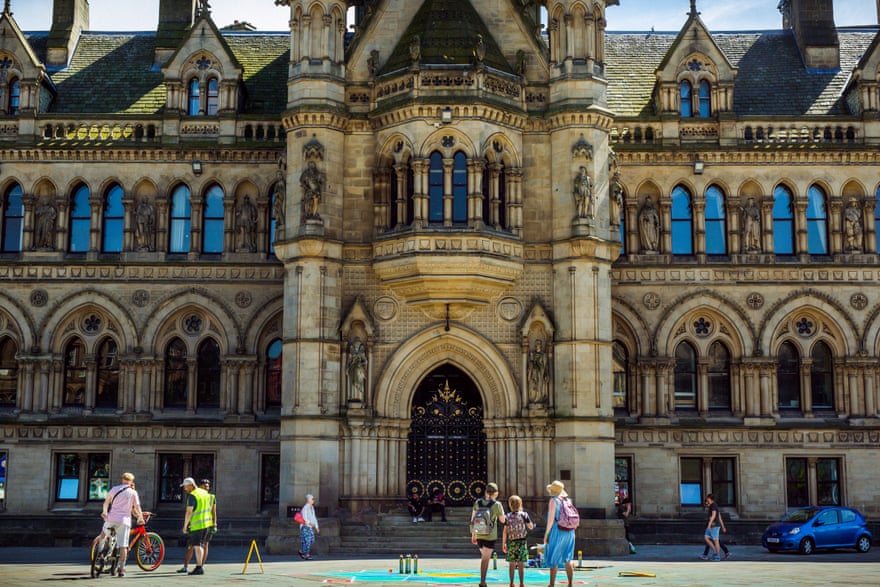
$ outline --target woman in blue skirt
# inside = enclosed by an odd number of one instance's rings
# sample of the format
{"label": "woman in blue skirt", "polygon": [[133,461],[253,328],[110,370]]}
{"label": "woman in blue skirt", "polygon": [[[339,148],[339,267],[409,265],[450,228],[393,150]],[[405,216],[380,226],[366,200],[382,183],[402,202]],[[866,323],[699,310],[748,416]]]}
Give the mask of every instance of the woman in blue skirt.
{"label": "woman in blue skirt", "polygon": [[575,531],[562,529],[557,526],[563,499],[568,497],[562,481],[555,480],[545,488],[551,496],[548,507],[547,524],[544,540],[544,566],[550,569],[550,578],[549,587],[554,587],[556,575],[560,566],[565,566],[569,586],[573,584],[573,567],[572,562],[575,543]]}

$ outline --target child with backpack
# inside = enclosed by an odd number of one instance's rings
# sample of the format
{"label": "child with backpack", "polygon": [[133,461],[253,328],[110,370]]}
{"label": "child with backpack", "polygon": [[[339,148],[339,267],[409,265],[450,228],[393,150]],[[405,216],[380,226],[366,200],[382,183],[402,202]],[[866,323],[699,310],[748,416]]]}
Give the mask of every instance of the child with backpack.
{"label": "child with backpack", "polygon": [[485,492],[485,498],[478,499],[474,504],[472,513],[470,526],[472,538],[472,543],[478,546],[481,554],[480,577],[480,587],[486,587],[486,576],[491,556],[495,549],[495,543],[497,539],[498,523],[505,524],[505,517],[502,504],[496,500],[499,492],[498,487],[495,483],[488,483]]}
{"label": "child with backpack", "polygon": [[511,495],[508,500],[510,511],[507,515],[502,537],[502,548],[509,566],[510,587],[514,587],[515,568],[519,570],[519,586],[524,587],[524,568],[528,558],[527,535],[529,530],[533,529],[534,525],[529,516],[522,508],[522,499],[517,495]]}

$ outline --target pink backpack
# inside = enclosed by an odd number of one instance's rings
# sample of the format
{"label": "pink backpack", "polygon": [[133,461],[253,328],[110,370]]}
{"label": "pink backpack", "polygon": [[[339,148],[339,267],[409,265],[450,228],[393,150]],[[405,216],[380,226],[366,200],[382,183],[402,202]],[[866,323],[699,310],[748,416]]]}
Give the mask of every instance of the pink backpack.
{"label": "pink backpack", "polygon": [[557,521],[557,525],[560,530],[568,531],[576,529],[579,525],[580,521],[579,513],[576,507],[569,498],[565,497],[563,498],[559,498],[560,506],[559,516]]}

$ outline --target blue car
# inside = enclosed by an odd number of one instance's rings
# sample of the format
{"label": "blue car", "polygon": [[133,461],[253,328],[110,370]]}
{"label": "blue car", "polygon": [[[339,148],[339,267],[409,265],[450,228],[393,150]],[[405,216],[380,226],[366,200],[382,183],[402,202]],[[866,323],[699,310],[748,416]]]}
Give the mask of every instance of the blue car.
{"label": "blue car", "polygon": [[872,534],[867,527],[867,523],[863,515],[855,509],[835,506],[819,507],[812,506],[795,509],[787,513],[780,521],[773,524],[766,529],[762,537],[762,545],[771,552],[790,550],[796,550],[805,555],[811,554],[815,549],[853,548],[862,553],[868,552],[872,544]]}

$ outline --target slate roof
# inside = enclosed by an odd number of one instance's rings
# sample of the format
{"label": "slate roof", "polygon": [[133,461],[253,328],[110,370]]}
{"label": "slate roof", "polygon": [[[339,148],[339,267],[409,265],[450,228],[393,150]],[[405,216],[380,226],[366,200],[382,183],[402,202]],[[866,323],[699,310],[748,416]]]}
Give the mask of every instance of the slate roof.
{"label": "slate roof", "polygon": [[[714,40],[738,71],[734,89],[734,111],[739,116],[774,116],[791,117],[809,115],[849,115],[842,93],[853,69],[877,33],[839,31],[840,53],[840,71],[811,73],[804,68],[793,34],[788,30],[741,33],[713,33]],[[678,32],[652,33],[607,33],[605,54],[608,89],[608,106],[618,117],[655,116],[652,98],[655,81],[655,71],[676,38]]]}
{"label": "slate roof", "polygon": [[[85,32],[80,38],[68,68],[49,72],[57,88],[57,95],[49,111],[64,114],[112,114],[151,115],[161,112],[167,97],[161,69],[153,66],[155,33],[113,33]],[[260,34],[242,32],[223,34],[224,38],[234,56],[243,67],[244,97],[241,114],[277,116],[286,108],[286,85],[289,49],[289,37],[286,33]],[[46,33],[34,33],[26,38],[42,60],[46,58]]]}

